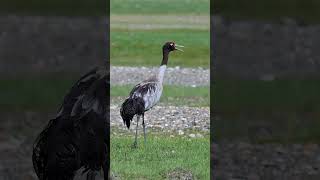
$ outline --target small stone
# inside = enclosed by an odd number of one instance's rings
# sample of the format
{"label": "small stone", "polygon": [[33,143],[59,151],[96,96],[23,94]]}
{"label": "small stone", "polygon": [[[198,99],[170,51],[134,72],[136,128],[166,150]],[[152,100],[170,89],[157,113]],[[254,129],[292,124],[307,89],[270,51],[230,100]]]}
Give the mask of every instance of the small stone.
{"label": "small stone", "polygon": [[179,130],[178,133],[180,135],[184,135],[184,132],[181,130]]}
{"label": "small stone", "polygon": [[203,135],[198,133],[196,136],[198,138],[203,138],[204,136]]}
{"label": "small stone", "polygon": [[194,134],[190,134],[189,137],[191,138],[195,138],[197,136]]}

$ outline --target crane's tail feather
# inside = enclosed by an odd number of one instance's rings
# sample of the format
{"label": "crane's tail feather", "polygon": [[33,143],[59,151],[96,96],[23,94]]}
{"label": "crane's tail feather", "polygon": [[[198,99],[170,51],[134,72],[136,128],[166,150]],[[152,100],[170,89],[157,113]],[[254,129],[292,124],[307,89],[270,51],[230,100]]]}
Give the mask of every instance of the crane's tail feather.
{"label": "crane's tail feather", "polygon": [[131,98],[127,98],[122,105],[120,110],[120,114],[123,120],[124,124],[126,124],[126,125],[128,129],[130,128],[130,124],[135,114],[136,115],[142,115],[144,112],[144,101],[141,97],[137,97],[133,98],[129,97]]}

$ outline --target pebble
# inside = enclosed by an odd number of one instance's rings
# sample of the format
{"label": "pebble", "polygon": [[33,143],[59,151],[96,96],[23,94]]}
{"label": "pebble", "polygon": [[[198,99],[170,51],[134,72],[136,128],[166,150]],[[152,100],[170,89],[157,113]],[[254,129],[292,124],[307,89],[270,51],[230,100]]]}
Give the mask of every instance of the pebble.
{"label": "pebble", "polygon": [[[168,132],[178,132],[179,135],[183,135],[187,132],[184,130],[196,130],[202,132],[208,132],[210,129],[210,107],[194,107],[180,106],[182,107],[174,106],[167,106],[157,105],[151,110],[145,113],[145,121],[147,129],[151,129],[156,131],[161,130]],[[123,121],[119,113],[120,109],[120,105],[111,104],[110,110],[111,123],[111,127],[116,128],[122,130],[128,131],[124,125],[123,126]],[[136,118],[134,118],[131,127],[134,127],[136,123]],[[134,128],[130,128],[130,131],[134,132]],[[197,122],[195,127],[194,122]],[[172,114],[176,114],[173,117]],[[202,135],[198,135],[199,137]]]}
{"label": "pebble", "polygon": [[184,134],[183,130],[179,130],[178,133],[180,135],[184,135]]}
{"label": "pebble", "polygon": [[201,134],[197,133],[196,136],[198,138],[202,138],[205,137]]}

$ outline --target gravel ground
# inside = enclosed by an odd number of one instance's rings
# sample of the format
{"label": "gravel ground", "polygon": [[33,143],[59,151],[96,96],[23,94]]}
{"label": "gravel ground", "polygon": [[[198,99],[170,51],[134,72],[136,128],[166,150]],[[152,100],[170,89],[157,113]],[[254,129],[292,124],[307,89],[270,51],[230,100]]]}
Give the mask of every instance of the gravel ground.
{"label": "gravel ground", "polygon": [[[147,129],[153,132],[175,132],[181,135],[187,135],[191,137],[202,136],[201,133],[209,133],[210,125],[210,113],[209,107],[203,107],[199,108],[193,107],[188,107],[166,106],[158,105],[149,111],[145,113],[145,121]],[[123,123],[122,119],[120,115],[120,105],[111,105],[110,109],[111,123],[111,127],[127,131],[126,127]],[[130,129],[133,133],[135,128],[136,123],[136,119],[135,117]],[[202,132],[199,134],[192,134],[193,131]],[[142,130],[142,125],[138,127]],[[140,120],[139,124],[143,123]]]}
{"label": "gravel ground", "polygon": [[211,160],[213,167],[212,171],[214,179],[225,180],[233,179],[234,180],[300,180],[304,179],[313,180],[320,179],[320,146],[316,144],[294,144],[290,145],[268,144],[255,145],[246,143],[225,143],[212,144],[212,155]]}
{"label": "gravel ground", "polygon": [[[210,70],[201,68],[182,68],[178,67],[168,67],[164,79],[165,84],[175,85],[194,86],[192,87],[201,86],[209,86],[210,82]],[[147,78],[153,73],[157,73],[158,68],[140,67],[131,67],[115,66],[111,66],[111,77],[110,77],[112,86],[113,85],[136,84],[143,80]]]}

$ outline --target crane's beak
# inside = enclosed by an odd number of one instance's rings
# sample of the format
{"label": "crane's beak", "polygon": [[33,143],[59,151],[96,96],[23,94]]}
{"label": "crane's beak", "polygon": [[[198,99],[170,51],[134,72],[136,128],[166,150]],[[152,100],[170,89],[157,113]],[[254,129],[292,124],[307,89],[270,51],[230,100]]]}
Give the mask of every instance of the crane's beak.
{"label": "crane's beak", "polygon": [[184,52],[182,49],[176,48],[179,47],[183,48],[184,46],[176,44],[175,43],[175,48],[176,50]]}

